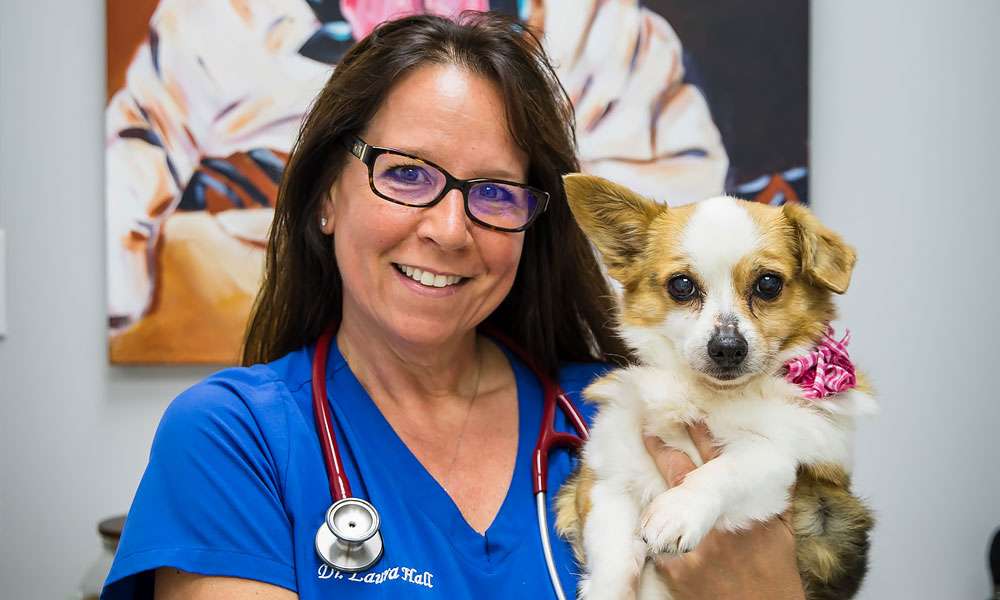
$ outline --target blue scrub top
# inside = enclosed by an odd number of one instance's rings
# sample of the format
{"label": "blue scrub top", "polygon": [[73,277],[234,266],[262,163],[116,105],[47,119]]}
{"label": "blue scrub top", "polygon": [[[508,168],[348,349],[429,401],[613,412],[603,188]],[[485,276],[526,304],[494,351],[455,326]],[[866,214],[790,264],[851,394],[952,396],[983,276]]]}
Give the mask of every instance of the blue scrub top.
{"label": "blue scrub top", "polygon": [[[542,389],[531,371],[505,349],[516,378],[519,407],[519,438],[515,469],[506,497],[485,535],[471,529],[451,499],[391,428],[333,344],[328,363],[328,391],[341,455],[354,495],[369,500],[379,510],[386,553],[369,571],[351,574],[331,569],[320,560],[314,549],[314,536],[332,502],[311,406],[311,347],[303,348],[269,364],[224,370],[193,386],[174,400],[164,414],[153,441],[149,462],[137,492],[101,599],[152,598],[153,569],[167,565],[192,573],[260,580],[298,592],[299,598],[542,598],[553,597],[539,538],[531,478],[531,457],[541,425]],[[576,463],[568,451],[558,449],[549,458],[549,519],[553,553],[565,592],[573,593],[578,571],[568,545],[552,531],[554,496]],[[589,423],[595,407],[583,402],[579,391],[608,369],[607,364],[564,364],[559,375],[561,385]],[[557,431],[573,431],[561,411],[557,411]]]}

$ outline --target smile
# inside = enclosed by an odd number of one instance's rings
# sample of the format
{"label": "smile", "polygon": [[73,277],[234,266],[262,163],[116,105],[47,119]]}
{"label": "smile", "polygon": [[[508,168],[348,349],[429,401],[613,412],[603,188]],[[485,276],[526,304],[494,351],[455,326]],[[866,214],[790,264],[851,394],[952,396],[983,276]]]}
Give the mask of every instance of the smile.
{"label": "smile", "polygon": [[468,278],[466,278],[456,275],[437,274],[407,265],[393,263],[394,267],[401,273],[421,284],[428,287],[442,288],[458,284]]}

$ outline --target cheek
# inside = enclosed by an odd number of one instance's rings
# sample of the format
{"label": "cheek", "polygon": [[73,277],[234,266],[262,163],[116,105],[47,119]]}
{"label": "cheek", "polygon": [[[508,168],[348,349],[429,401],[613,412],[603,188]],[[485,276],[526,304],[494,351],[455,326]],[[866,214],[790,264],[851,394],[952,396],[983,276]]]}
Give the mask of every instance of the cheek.
{"label": "cheek", "polygon": [[366,184],[363,188],[346,185],[335,187],[337,201],[333,205],[334,227],[338,261],[347,260],[349,256],[357,257],[373,252],[377,253],[393,246],[406,236],[413,229],[412,214],[404,208],[382,200],[369,191]]}
{"label": "cheek", "polygon": [[524,234],[511,234],[488,231],[483,231],[477,238],[477,244],[485,266],[488,272],[498,278],[505,288],[505,294],[515,278],[523,250]]}
{"label": "cheek", "polygon": [[785,348],[790,345],[798,345],[804,342],[809,342],[825,329],[824,323],[833,315],[821,304],[814,302],[807,290],[798,285],[787,285],[779,301],[761,308],[755,308],[756,324],[764,340],[775,351]]}

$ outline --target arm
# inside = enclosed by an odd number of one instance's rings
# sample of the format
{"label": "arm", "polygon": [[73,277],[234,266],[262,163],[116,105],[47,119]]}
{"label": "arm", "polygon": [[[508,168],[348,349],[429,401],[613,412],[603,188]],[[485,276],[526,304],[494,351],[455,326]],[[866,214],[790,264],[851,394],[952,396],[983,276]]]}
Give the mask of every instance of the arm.
{"label": "arm", "polygon": [[291,523],[283,499],[283,475],[288,454],[283,435],[286,417],[284,403],[267,401],[267,396],[279,391],[250,371],[222,373],[189,389],[173,401],[162,418],[151,449],[149,463],[132,504],[115,559],[104,590],[104,599],[111,600],[151,596],[155,573],[171,570],[239,579],[253,579],[290,590],[296,590]]}
{"label": "arm", "polygon": [[259,600],[294,600],[298,598],[297,594],[286,589],[257,581],[237,578],[204,576],[183,571],[173,568],[160,568],[156,570],[154,591],[156,600],[222,600],[252,598]]}
{"label": "arm", "polygon": [[[694,551],[678,556],[661,555],[656,562],[660,576],[672,591],[674,600],[706,598],[751,600],[780,598],[791,600],[805,599],[795,555],[795,540],[787,521],[787,515],[782,515],[767,522],[755,524],[747,531],[736,533],[712,529]],[[666,447],[655,437],[646,437],[646,446],[664,478],[672,487],[680,484],[688,473],[695,469],[694,463],[681,451]],[[717,455],[706,427],[700,425],[690,429],[691,436],[703,460],[707,463]]]}

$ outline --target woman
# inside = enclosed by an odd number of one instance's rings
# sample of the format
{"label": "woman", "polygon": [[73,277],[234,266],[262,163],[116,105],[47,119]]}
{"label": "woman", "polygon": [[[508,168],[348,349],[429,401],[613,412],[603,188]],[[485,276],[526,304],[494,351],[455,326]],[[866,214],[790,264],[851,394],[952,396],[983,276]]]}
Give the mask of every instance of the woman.
{"label": "woman", "polygon": [[[555,378],[589,417],[578,391],[626,352],[607,327],[610,295],[587,242],[573,222],[561,193],[561,175],[575,170],[571,108],[535,39],[516,24],[493,14],[468,14],[458,23],[435,17],[412,17],[382,25],[344,57],[306,119],[285,175],[270,239],[265,278],[245,344],[244,367],[218,373],[179,396],[164,415],[103,597],[152,597],[162,598],[479,597],[550,597],[551,588],[539,543],[530,489],[530,453],[542,419],[540,383],[505,346],[476,331],[483,324],[505,333]],[[317,556],[313,538],[331,501],[311,409],[310,371],[316,340],[331,325],[338,327],[325,374],[342,458],[355,495],[371,500],[381,512],[385,554],[371,570],[353,575],[328,568]],[[725,586],[734,586],[739,598],[801,596],[790,533],[781,525],[713,539],[704,552],[663,563],[681,598],[724,597]],[[553,551],[563,588],[574,590],[576,569],[566,544],[554,538]],[[555,491],[572,470],[571,456],[555,451],[549,461],[549,486]],[[692,466],[665,449],[652,448],[667,477],[679,477]],[[556,428],[569,429],[561,415]]]}

